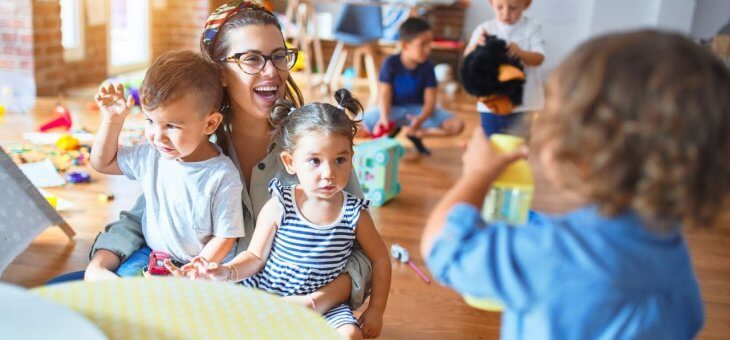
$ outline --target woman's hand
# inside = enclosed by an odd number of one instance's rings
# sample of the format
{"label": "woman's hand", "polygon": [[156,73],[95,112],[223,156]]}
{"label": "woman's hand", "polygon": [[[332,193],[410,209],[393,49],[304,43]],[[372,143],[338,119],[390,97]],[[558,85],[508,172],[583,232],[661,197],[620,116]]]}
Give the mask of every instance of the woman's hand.
{"label": "woman's hand", "polygon": [[123,122],[126,117],[129,113],[134,104],[134,99],[130,94],[125,102],[124,97],[124,89],[122,84],[109,84],[107,87],[101,86],[95,97],[96,102],[100,109],[105,119],[116,123]]}
{"label": "woman's hand", "polygon": [[360,317],[358,321],[364,338],[375,338],[379,336],[382,329],[383,319],[383,313],[379,311],[376,311],[369,307]]}

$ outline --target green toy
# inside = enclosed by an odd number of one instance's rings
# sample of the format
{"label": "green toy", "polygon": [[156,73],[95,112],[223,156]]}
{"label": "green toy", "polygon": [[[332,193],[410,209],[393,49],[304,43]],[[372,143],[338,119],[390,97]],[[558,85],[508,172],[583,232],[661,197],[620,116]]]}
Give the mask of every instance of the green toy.
{"label": "green toy", "polygon": [[353,162],[356,173],[362,187],[365,198],[370,200],[372,206],[381,206],[385,203],[398,195],[401,191],[401,186],[398,180],[398,169],[399,161],[404,153],[404,148],[400,143],[391,138],[380,138],[373,140],[361,143],[354,147],[354,155]]}

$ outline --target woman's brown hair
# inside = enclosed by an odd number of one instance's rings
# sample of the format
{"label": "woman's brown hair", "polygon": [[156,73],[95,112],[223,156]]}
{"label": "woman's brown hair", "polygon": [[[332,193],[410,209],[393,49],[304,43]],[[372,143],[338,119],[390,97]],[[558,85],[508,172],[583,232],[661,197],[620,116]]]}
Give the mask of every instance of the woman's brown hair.
{"label": "woman's brown hair", "polygon": [[637,212],[654,228],[668,230],[681,220],[694,225],[709,225],[727,201],[730,183],[730,73],[725,65],[708,51],[679,34],[648,30],[609,35],[592,40],[580,46],[559,66],[549,80],[546,106],[543,114],[536,120],[534,143],[551,155],[563,186],[580,190],[607,215],[614,215],[631,209]]}

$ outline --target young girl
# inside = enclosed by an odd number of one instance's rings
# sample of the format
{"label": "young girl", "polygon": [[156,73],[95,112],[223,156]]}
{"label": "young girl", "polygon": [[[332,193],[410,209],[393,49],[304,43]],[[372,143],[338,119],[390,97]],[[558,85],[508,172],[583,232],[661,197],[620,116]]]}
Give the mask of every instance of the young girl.
{"label": "young girl", "polygon": [[[334,93],[338,106],[322,103],[312,103],[298,109],[288,100],[278,100],[273,108],[270,121],[274,128],[273,137],[275,145],[281,150],[280,156],[287,172],[298,177],[299,184],[284,186],[275,178],[268,184],[272,197],[261,210],[252,240],[247,250],[226,264],[206,263],[204,259],[198,258],[182,268],[183,272],[216,280],[234,282],[243,281],[244,285],[258,288],[283,296],[299,296],[298,300],[313,309],[323,313],[329,324],[350,338],[377,337],[381,331],[383,315],[389,292],[391,271],[390,260],[385,245],[377,231],[367,210],[368,203],[343,190],[352,171],[353,139],[356,132],[356,121],[351,120],[346,111],[356,114],[362,110],[362,105],[346,90],[342,89]],[[359,320],[362,331],[348,306],[344,303],[329,310],[319,310],[309,294],[333,280],[342,272],[356,240],[372,262],[372,291],[369,306]]]}
{"label": "young girl", "polygon": [[549,181],[584,197],[586,205],[563,215],[545,216],[518,228],[491,222],[486,229],[478,210],[492,182],[509,163],[526,155],[526,150],[499,155],[479,131],[474,135],[464,155],[463,175],[431,214],[422,241],[422,252],[435,278],[465,295],[500,300],[504,307],[501,332],[503,339],[538,338],[563,339],[689,339],[695,337],[703,325],[703,307],[688,250],[681,233],[682,225],[710,225],[727,201],[730,190],[730,120],[730,72],[714,55],[678,34],[649,31],[640,31],[600,37],[581,46],[558,67],[548,83],[548,103],[538,120],[533,141]]}

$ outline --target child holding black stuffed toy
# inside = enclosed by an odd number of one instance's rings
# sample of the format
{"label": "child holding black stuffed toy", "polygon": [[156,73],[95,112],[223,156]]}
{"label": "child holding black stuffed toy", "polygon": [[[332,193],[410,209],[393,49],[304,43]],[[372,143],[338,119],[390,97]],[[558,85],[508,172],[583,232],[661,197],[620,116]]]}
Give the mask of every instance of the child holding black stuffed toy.
{"label": "child holding black stuffed toy", "polygon": [[477,105],[477,109],[480,113],[482,118],[482,126],[486,135],[507,132],[508,128],[523,118],[524,114],[542,109],[544,99],[543,86],[538,67],[544,60],[544,42],[541,31],[541,27],[531,19],[522,15],[523,11],[529,7],[531,0],[490,0],[490,4],[496,17],[481,24],[474,30],[469,43],[465,50],[464,55],[468,55],[475,50],[477,46],[486,44],[488,35],[493,35],[507,42],[507,56],[517,59],[523,64],[525,76],[524,92],[521,105],[516,107],[510,112],[504,112],[494,107],[490,107],[481,100]]}

